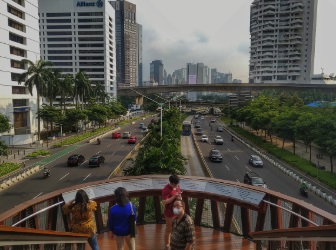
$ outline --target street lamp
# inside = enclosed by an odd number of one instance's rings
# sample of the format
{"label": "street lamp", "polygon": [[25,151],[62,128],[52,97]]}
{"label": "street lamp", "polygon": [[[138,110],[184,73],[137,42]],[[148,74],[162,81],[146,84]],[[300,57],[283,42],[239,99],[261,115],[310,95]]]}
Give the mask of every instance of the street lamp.
{"label": "street lamp", "polygon": [[144,97],[152,101],[160,106],[160,124],[161,122],[160,127],[160,134],[162,138],[162,114],[163,104],[165,103],[159,103],[152,99],[146,96],[131,88],[130,88],[131,90]]}

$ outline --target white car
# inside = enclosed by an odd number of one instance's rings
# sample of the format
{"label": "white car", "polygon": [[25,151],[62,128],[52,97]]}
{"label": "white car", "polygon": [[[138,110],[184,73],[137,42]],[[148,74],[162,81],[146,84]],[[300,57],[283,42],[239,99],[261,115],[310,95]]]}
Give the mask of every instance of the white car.
{"label": "white car", "polygon": [[220,136],[216,136],[214,139],[214,143],[217,144],[223,145],[224,143],[224,141],[222,137]]}
{"label": "white car", "polygon": [[206,118],[203,116],[201,116],[201,120],[204,120]]}
{"label": "white car", "polygon": [[208,136],[206,135],[202,135],[201,140],[201,142],[208,142]]}

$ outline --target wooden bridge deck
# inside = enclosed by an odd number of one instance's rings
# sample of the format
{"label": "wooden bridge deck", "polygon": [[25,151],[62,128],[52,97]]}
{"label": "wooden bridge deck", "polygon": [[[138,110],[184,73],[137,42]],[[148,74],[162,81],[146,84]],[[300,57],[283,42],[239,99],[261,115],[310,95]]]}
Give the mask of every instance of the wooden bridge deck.
{"label": "wooden bridge deck", "polygon": [[[221,249],[230,250],[255,250],[257,246],[253,242],[241,237],[235,235],[214,230],[210,228],[196,227],[196,240],[195,249],[198,250],[204,249],[209,250],[217,250]],[[163,242],[165,225],[159,224],[149,224],[147,225],[138,225],[138,234],[136,238],[136,250],[164,250],[164,244]],[[107,249],[112,250],[116,250],[116,245],[115,240],[111,238],[111,232],[108,232],[98,235],[99,248],[103,250]],[[86,244],[85,250],[90,250],[89,244]],[[128,249],[125,243],[125,250]]]}

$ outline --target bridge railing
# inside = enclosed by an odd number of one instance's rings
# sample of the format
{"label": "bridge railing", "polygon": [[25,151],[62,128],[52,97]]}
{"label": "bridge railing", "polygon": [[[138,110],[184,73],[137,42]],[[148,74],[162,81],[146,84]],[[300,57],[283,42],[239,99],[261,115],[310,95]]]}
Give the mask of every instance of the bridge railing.
{"label": "bridge railing", "polygon": [[[183,198],[186,204],[186,211],[194,220],[196,226],[202,226],[233,233],[250,238],[257,232],[289,229],[294,228],[317,228],[324,225],[336,224],[336,216],[330,214],[303,201],[298,200],[274,191],[235,182],[211,178],[182,176],[180,186],[183,191]],[[137,224],[164,223],[161,196],[162,188],[168,183],[168,176],[156,175],[147,175],[149,176],[121,177],[79,185],[56,191],[23,203],[0,215],[0,225],[13,226],[43,230],[51,230],[59,232],[69,232],[69,218],[63,216],[61,209],[64,203],[74,198],[77,189],[83,189],[98,203],[98,209],[95,215],[98,232],[102,233],[108,230],[107,221],[109,208],[115,203],[114,190],[121,186],[125,187],[136,206],[138,214]],[[278,234],[279,241],[283,241]]]}

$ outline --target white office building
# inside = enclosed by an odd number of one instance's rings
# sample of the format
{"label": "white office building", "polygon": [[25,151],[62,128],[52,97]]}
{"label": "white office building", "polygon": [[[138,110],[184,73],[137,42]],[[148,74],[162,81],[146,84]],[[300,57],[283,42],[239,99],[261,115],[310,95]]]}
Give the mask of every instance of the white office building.
{"label": "white office building", "polygon": [[249,83],[309,83],[314,70],[315,43],[316,27],[317,4],[318,0],[254,0],[250,9],[250,33],[251,39],[249,73]]}
{"label": "white office building", "polygon": [[115,32],[115,11],[111,4],[106,1],[100,0],[39,0],[39,14],[41,53],[42,60],[53,62],[53,68],[57,68],[64,74],[75,74],[80,71],[85,71],[91,82],[99,82],[103,84],[106,92],[113,98],[117,98],[116,71],[116,55]]}
{"label": "white office building", "polygon": [[7,145],[18,145],[31,143],[35,141],[36,136],[34,135],[37,131],[37,119],[36,115],[37,109],[37,103],[36,92],[33,88],[32,96],[24,84],[18,85],[18,80],[21,74],[26,71],[27,65],[21,63],[21,59],[27,59],[35,63],[36,61],[40,59],[39,42],[38,13],[38,0],[2,0],[0,3],[0,68],[0,113],[8,116],[12,125],[12,129],[0,135],[0,140],[4,140]]}

